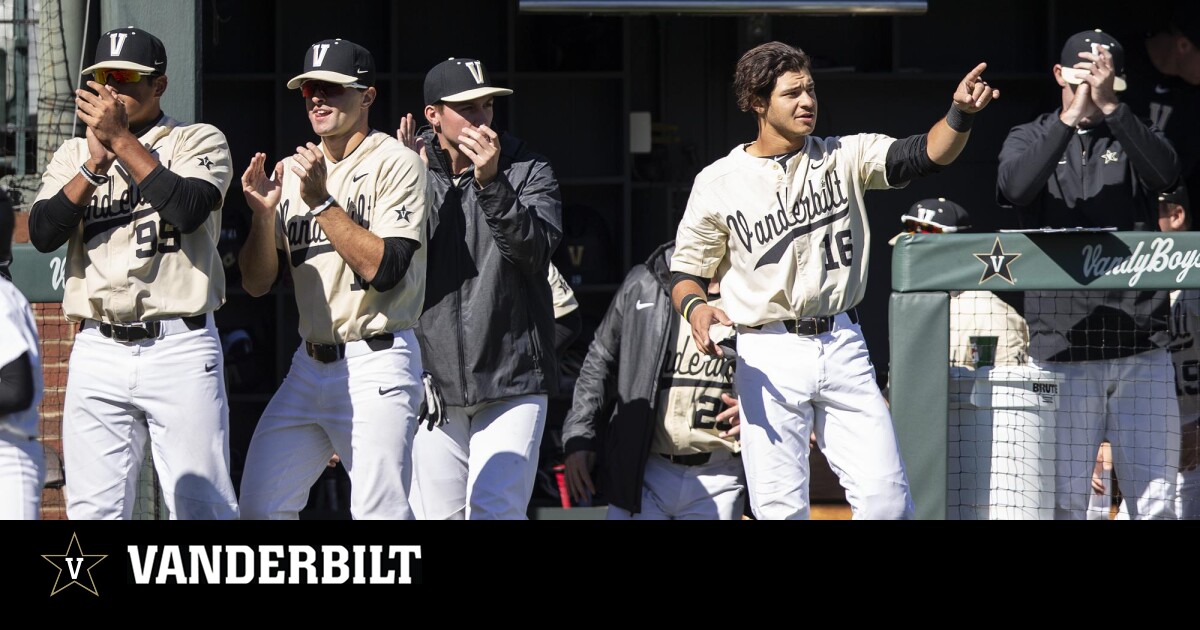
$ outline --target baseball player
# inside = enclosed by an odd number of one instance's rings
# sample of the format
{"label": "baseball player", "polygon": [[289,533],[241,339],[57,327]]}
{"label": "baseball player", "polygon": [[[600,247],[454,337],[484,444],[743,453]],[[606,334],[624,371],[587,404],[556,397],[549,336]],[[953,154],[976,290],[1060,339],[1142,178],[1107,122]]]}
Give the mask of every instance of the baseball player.
{"label": "baseball player", "polygon": [[[678,233],[672,262],[674,306],[690,324],[696,345],[707,354],[721,354],[708,329],[718,323],[738,328],[738,356],[735,381],[742,413],[742,450],[753,512],[759,519],[808,519],[810,429],[844,487],[855,518],[888,519],[911,517],[912,502],[889,411],[878,387],[854,308],[865,292],[869,235],[863,196],[865,190],[895,187],[952,163],[967,143],[973,115],[999,95],[981,77],[987,64],[978,64],[957,86],[949,112],[926,133],[899,140],[873,133],[821,139],[813,136],[818,104],[808,55],[789,45],[772,41],[746,52],[736,65],[734,87],[740,109],[755,114],[758,130],[756,141],[738,146],[697,175]],[[703,287],[721,267],[723,309],[707,303]]]}
{"label": "baseball player", "polygon": [[[672,308],[669,292],[671,276],[669,266],[675,244],[669,242],[657,248],[646,262],[631,269],[599,326],[576,381],[574,399],[563,429],[566,475],[571,496],[585,504],[596,490],[591,475],[598,451],[604,454],[601,470],[609,520],[734,520],[743,516],[745,481],[734,427],[726,426],[737,413],[737,404],[731,395],[733,361],[701,353],[692,340],[690,327]],[[601,432],[602,414],[612,412]]]}
{"label": "baseball player", "polygon": [[424,78],[425,116],[431,127],[416,133],[411,115],[402,120],[399,135],[421,149],[428,159],[430,186],[429,278],[417,337],[429,361],[426,366],[444,396],[446,422],[431,431],[420,431],[414,446],[414,480],[422,517],[429,519],[524,519],[533,490],[549,395],[558,391],[554,314],[547,274],[551,255],[561,236],[561,204],[557,181],[549,164],[520,140],[492,129],[494,97],[513,93],[493,85],[485,66],[475,59],[451,59],[435,65]]}
{"label": "baseball player", "polygon": [[[1175,379],[1181,428],[1180,453],[1176,493],[1176,516],[1182,520],[1200,520],[1200,414],[1200,347],[1195,338],[1196,331],[1200,329],[1200,289],[1184,289],[1171,291],[1171,341],[1168,347],[1175,367]],[[1173,190],[1159,195],[1159,227],[1164,232],[1188,231],[1192,226],[1188,188],[1180,184]]]}
{"label": "baseball player", "polygon": [[[1173,519],[1180,418],[1172,389],[1173,370],[1168,350],[1170,303],[1168,291],[1025,291],[1024,314],[1030,326],[1030,362],[1056,374],[1062,383],[1056,417],[1056,519],[1085,519],[1097,449],[1103,439],[1110,441],[1114,465],[1133,519]],[[1157,195],[1178,183],[1179,158],[1160,130],[1139,119],[1119,95],[1127,88],[1123,46],[1109,34],[1097,29],[1078,32],[1067,39],[1051,72],[1062,107],[1012,128],[1003,143],[997,173],[997,201],[1002,207],[1013,208],[1024,228],[1114,227],[1121,230],[1145,229],[1157,219]]]}
{"label": "baseball player", "polygon": [[249,447],[241,488],[244,518],[297,519],[311,488],[336,451],[351,480],[351,511],[353,518],[412,519],[408,493],[411,476],[411,454],[417,411],[423,397],[421,352],[412,328],[420,315],[425,286],[426,172],[418,156],[389,135],[369,128],[368,113],[377,98],[374,61],[370,51],[345,39],[326,39],[312,45],[305,54],[304,72],[288,81],[288,89],[300,89],[313,132],[320,136],[320,145],[308,142],[266,175],[266,155],[257,153],[242,177],[243,192],[253,212],[252,226],[239,260],[246,290],[255,297],[267,293],[279,273],[277,249],[284,253],[294,280],[302,344],[294,354],[290,372],[260,418]]}
{"label": "baseball player", "polygon": [[35,520],[40,518],[41,493],[45,475],[43,445],[37,440],[39,429],[38,406],[42,397],[43,386],[38,333],[30,304],[12,283],[7,264],[10,259],[13,223],[13,208],[5,191],[0,189],[0,314],[0,520]]}
{"label": "baseball player", "polygon": [[63,310],[68,319],[81,324],[71,353],[64,405],[63,432],[68,517],[72,519],[131,519],[139,470],[148,436],[168,515],[173,519],[233,519],[239,512],[229,472],[228,409],[221,344],[211,313],[225,302],[225,278],[217,248],[223,200],[231,178],[229,150],[224,135],[212,125],[183,123],[162,113],[159,101],[168,86],[166,49],[160,39],[143,30],[128,26],[104,33],[96,45],[95,63],[85,69],[88,89],[76,91],[79,119],[87,125],[86,138],[69,139],[57,150],[45,171],[29,220],[31,242],[41,251],[48,252],[68,243]]}

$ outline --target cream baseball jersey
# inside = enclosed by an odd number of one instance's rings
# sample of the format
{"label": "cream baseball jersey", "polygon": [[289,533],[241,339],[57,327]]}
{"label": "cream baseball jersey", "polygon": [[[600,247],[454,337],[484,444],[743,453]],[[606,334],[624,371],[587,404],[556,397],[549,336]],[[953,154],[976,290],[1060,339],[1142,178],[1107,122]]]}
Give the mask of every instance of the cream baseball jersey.
{"label": "cream baseball jersey", "polygon": [[0,416],[0,432],[7,432],[23,437],[36,437],[38,433],[39,414],[38,409],[43,393],[43,378],[36,324],[30,305],[22,293],[8,280],[0,277],[0,366],[6,365],[28,352],[33,378],[34,398],[29,408]]}
{"label": "cream baseball jersey", "polygon": [[[128,322],[196,315],[218,309],[225,301],[225,270],[217,250],[221,221],[221,209],[212,212],[200,228],[186,235],[160,217],[156,209],[140,196],[138,185],[119,160],[108,170],[109,181],[95,189],[78,228],[69,240],[63,310],[71,321],[87,318],[112,322]],[[184,124],[165,115],[138,139],[164,167],[181,177],[201,179],[216,186],[224,199],[231,180],[231,161],[225,135],[214,126],[206,124]],[[64,143],[53,156],[42,177],[42,185],[35,202],[53,197],[73,178],[90,156],[85,138],[74,138]]]}
{"label": "cream baseball jersey", "polygon": [[950,293],[950,329],[951,333],[950,364],[958,366],[976,367],[972,360],[970,336],[996,336],[998,341],[993,365],[1000,366],[1026,365],[1028,357],[1029,335],[1027,323],[1018,312],[990,291],[963,291]]}
{"label": "cream baseball jersey", "polygon": [[[737,453],[741,444],[732,438],[726,439],[716,436],[721,430],[715,427],[716,415],[726,407],[719,395],[732,392],[734,362],[700,353],[691,336],[690,327],[682,316],[676,315],[680,322],[671,331],[676,333],[660,378],[657,418],[651,451],[658,453],[682,455],[726,449]],[[717,324],[709,331],[715,342],[734,334],[730,328]],[[720,299],[710,302],[717,307],[722,307]]]}
{"label": "cream baseball jersey", "polygon": [[886,154],[894,138],[873,133],[829,138],[807,137],[803,149],[783,162],[749,155],[743,144],[698,173],[677,235],[671,270],[711,279],[725,257],[730,268],[722,278],[722,295],[726,313],[737,324],[753,326],[789,318],[834,315],[855,306],[864,295],[867,276],[869,231],[863,197],[865,190],[889,188],[885,173]]}
{"label": "cream baseball jersey", "polygon": [[1195,336],[1200,326],[1200,289],[1172,290],[1170,297],[1172,312],[1170,323],[1171,341],[1169,347],[1175,368],[1175,375],[1180,421],[1185,425],[1200,418],[1200,349]]}
{"label": "cream baseball jersey", "polygon": [[424,226],[427,210],[425,168],[418,155],[387,134],[373,130],[352,153],[336,163],[326,159],[328,191],[355,222],[379,237],[404,237],[420,243],[400,284],[385,292],[378,292],[357,276],[329,241],[300,195],[300,179],[292,172],[293,158],[285,159],[281,199],[277,211],[277,246],[286,252],[293,273],[301,337],[308,342],[328,344],[346,343],[415,326],[423,305],[426,269],[426,240]]}

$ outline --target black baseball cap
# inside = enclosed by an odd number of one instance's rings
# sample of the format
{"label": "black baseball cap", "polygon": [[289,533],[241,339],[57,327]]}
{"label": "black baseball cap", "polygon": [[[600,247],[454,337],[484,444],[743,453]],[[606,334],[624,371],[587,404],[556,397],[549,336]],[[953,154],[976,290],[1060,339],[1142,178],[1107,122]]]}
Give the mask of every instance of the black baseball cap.
{"label": "black baseball cap", "polygon": [[480,60],[465,58],[451,58],[434,66],[426,75],[424,83],[424,93],[426,105],[441,102],[463,102],[490,95],[495,96],[504,96],[512,94],[513,90],[493,86],[489,74]]}
{"label": "black baseball cap", "polygon": [[82,74],[89,74],[98,69],[134,70],[146,73],[165,74],[167,67],[167,56],[165,47],[160,39],[141,29],[131,26],[112,30],[102,34],[97,42],[93,64],[83,70]]}
{"label": "black baseball cap", "polygon": [[1188,191],[1185,184],[1181,183],[1174,188],[1159,194],[1158,199],[1161,202],[1174,203],[1182,206],[1190,211]]}
{"label": "black baseball cap", "polygon": [[1123,48],[1116,39],[1099,29],[1078,32],[1069,38],[1064,45],[1060,57],[1063,79],[1068,83],[1075,85],[1081,84],[1084,77],[1089,71],[1072,67],[1078,63],[1087,61],[1078,55],[1082,52],[1094,53],[1097,47],[1107,48],[1112,57],[1115,75],[1113,90],[1118,91],[1125,91],[1127,86],[1125,78],[1125,56]]}
{"label": "black baseball cap", "polygon": [[929,225],[939,228],[943,233],[952,233],[965,231],[971,228],[969,213],[960,205],[945,198],[940,197],[921,200],[913,204],[908,212],[900,218],[902,223],[913,222]]}
{"label": "black baseball cap", "polygon": [[340,39],[327,39],[313,44],[305,55],[304,72],[288,81],[287,85],[288,89],[298,89],[306,80],[315,80],[358,88],[365,88],[375,85],[375,65],[371,53],[363,47],[348,40]]}

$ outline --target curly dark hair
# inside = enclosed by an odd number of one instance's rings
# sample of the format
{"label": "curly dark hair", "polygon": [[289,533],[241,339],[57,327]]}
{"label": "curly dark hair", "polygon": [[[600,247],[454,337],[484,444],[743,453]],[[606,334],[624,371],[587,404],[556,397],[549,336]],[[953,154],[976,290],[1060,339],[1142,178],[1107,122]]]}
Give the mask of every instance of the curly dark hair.
{"label": "curly dark hair", "polygon": [[808,69],[811,64],[809,56],[800,49],[784,43],[775,41],[762,44],[748,51],[740,58],[735,69],[733,86],[739,109],[744,112],[752,111],[754,96],[769,102],[771,93],[778,78],[788,72],[800,72]]}

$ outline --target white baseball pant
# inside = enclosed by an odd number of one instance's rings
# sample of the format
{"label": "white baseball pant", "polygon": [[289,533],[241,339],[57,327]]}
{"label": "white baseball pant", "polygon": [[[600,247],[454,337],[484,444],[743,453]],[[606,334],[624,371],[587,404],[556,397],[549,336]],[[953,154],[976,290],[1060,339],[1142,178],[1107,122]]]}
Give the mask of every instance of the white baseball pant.
{"label": "white baseball pant", "polygon": [[0,428],[0,520],[39,520],[42,490],[45,478],[44,455],[42,443],[36,439],[7,432]]}
{"label": "white baseball pant", "polygon": [[740,458],[725,449],[714,451],[709,462],[694,467],[673,463],[656,453],[651,453],[647,461],[642,492],[641,512],[635,514],[613,505],[608,506],[606,520],[741,520],[744,509],[745,476]]}
{"label": "white baseball pant", "polygon": [[539,450],[547,413],[547,395],[525,395],[488,402],[468,407],[446,406],[447,422],[431,431],[419,427],[414,446],[413,504],[419,518],[434,520],[522,520],[527,518],[527,511],[536,478]]}
{"label": "white baseball pant", "polygon": [[1177,492],[1176,509],[1177,517],[1181,520],[1200,520],[1200,467],[1189,471],[1182,471],[1178,474],[1177,483]]}
{"label": "white baseball pant", "polygon": [[1091,492],[1091,478],[1097,450],[1102,440],[1107,438],[1111,444],[1114,468],[1132,519],[1175,519],[1175,490],[1179,456],[1180,428],[1173,367],[1167,349],[1158,349],[1119,359],[1066,363],[1047,362],[1040,366],[1061,375],[1062,389],[1056,419],[1056,520],[1085,520]]}
{"label": "white baseball pant", "polygon": [[190,331],[181,319],[164,320],[159,338],[133,342],[118,342],[106,337],[90,324],[76,336],[71,356],[64,404],[63,439],[67,508],[69,519],[131,519],[135,508],[137,483],[147,438],[170,519],[237,519],[238,505],[230,475],[229,426],[221,343],[210,313],[205,328]]}
{"label": "white baseball pant", "polygon": [[391,348],[373,352],[364,340],[346,344],[345,358],[324,364],[308,356],[303,345],[294,353],[291,369],[258,422],[248,450],[241,486],[242,516],[246,519],[297,519],[308,501],[309,491],[336,452],[351,481],[351,513],[354,519],[412,520],[408,496],[412,470],[412,440],[417,412],[423,396],[421,352],[412,329],[397,331]]}
{"label": "white baseball pant", "polygon": [[844,488],[855,519],[911,519],[913,504],[890,413],[878,386],[860,328],[844,313],[836,315],[830,332],[806,337],[787,332],[782,322],[774,322],[757,329],[739,326],[738,359],[735,376],[742,417],[742,452],[752,509],[756,517],[764,520],[809,519],[809,435],[814,431],[820,448]]}

